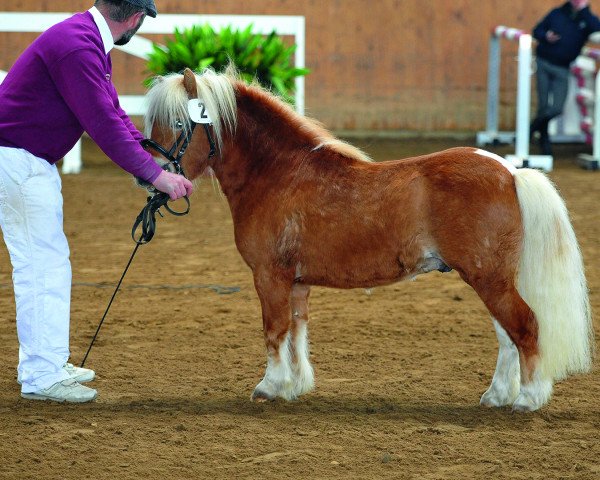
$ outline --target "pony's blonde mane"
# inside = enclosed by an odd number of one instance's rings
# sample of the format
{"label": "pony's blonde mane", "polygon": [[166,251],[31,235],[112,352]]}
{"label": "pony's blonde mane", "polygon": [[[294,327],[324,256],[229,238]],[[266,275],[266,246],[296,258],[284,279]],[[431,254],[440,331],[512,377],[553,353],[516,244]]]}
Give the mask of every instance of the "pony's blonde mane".
{"label": "pony's blonde mane", "polygon": [[[223,73],[217,73],[207,68],[202,74],[195,74],[199,98],[203,99],[212,122],[216,141],[221,148],[223,135],[227,131],[233,134],[237,125],[236,91],[260,98],[276,112],[289,124],[298,128],[314,145],[313,151],[328,149],[348,158],[364,161],[372,161],[369,157],[359,149],[335,137],[317,121],[299,114],[288,104],[257,84],[247,85],[240,78],[236,69],[232,65]],[[150,138],[152,126],[156,123],[170,126],[175,132],[179,121],[186,130],[192,126],[187,109],[188,96],[183,84],[183,74],[170,74],[163,77],[156,78],[147,94],[147,112],[145,116],[145,136]]]}

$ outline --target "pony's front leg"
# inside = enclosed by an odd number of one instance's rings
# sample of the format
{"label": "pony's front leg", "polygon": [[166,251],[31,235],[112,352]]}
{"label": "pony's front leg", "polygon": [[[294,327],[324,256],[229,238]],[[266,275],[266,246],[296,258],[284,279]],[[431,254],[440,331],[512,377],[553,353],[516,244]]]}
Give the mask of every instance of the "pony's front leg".
{"label": "pony's front leg", "polygon": [[519,394],[520,386],[519,355],[518,350],[506,332],[494,318],[493,321],[499,345],[498,357],[495,372],[490,386],[481,398],[480,404],[490,407],[498,407],[510,405],[514,402]]}
{"label": "pony's front leg", "polygon": [[310,287],[306,285],[294,284],[291,295],[292,329],[292,356],[294,379],[294,393],[296,397],[310,391],[314,388],[314,373],[309,358],[308,325],[308,298],[310,291]]}
{"label": "pony's front leg", "polygon": [[250,399],[260,402],[274,399],[279,396],[287,400],[296,399],[291,361],[292,354],[291,349],[291,318],[290,299],[293,279],[281,278],[280,272],[264,271],[254,274],[255,286],[261,303],[263,320],[263,329],[267,353],[267,365],[264,377],[256,387]]}

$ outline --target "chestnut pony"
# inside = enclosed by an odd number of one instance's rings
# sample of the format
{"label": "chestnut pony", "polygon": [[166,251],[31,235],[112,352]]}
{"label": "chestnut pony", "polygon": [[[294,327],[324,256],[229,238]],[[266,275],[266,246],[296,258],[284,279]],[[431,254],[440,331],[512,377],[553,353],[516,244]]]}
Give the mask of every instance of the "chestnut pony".
{"label": "chestnut pony", "polygon": [[257,85],[246,85],[231,67],[222,75],[209,70],[199,74],[186,72],[157,79],[148,93],[147,135],[167,149],[192,127],[187,101],[200,98],[213,123],[209,130],[216,141],[217,155],[209,157],[209,138],[203,128],[196,128],[181,163],[186,175],[193,180],[211,167],[231,208],[237,248],[253,274],[255,287],[261,303],[267,358],[266,373],[252,394],[252,400],[263,401],[281,397],[291,401],[315,387],[307,336],[309,286],[313,285],[340,288],[363,288],[386,285],[434,270],[447,271],[453,268],[477,293],[491,313],[499,344],[499,355],[491,385],[481,398],[482,405],[498,407],[508,405],[519,411],[537,410],[550,400],[554,381],[590,369],[592,358],[592,325],[582,258],[563,200],[543,173],[528,169],[517,170],[497,155],[473,148],[456,148],[418,157],[375,163],[359,150],[337,139],[315,121],[297,114],[291,107]]}

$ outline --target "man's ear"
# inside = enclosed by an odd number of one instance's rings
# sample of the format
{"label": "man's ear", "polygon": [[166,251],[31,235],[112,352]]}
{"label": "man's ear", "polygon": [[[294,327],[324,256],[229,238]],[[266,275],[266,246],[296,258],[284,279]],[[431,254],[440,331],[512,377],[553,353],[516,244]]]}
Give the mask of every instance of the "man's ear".
{"label": "man's ear", "polygon": [[127,27],[128,29],[132,29],[138,26],[139,23],[141,18],[145,16],[145,12],[137,12],[132,15],[126,20]]}
{"label": "man's ear", "polygon": [[185,68],[183,75],[183,83],[186,91],[187,91],[189,100],[190,99],[198,98],[196,78],[195,75],[189,68]]}

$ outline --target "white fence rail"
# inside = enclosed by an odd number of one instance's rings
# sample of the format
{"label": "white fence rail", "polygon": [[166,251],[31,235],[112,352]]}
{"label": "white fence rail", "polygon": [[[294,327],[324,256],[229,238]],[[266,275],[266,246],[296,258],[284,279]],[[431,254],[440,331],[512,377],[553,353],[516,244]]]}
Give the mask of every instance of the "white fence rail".
{"label": "white fence rail", "polygon": [[[184,28],[207,23],[217,29],[227,26],[243,29],[253,24],[253,32],[267,35],[273,31],[282,36],[293,36],[296,45],[295,64],[297,68],[305,68],[305,16],[204,15],[172,14],[161,14],[156,18],[147,17],[137,35],[133,37],[129,44],[117,48],[129,54],[146,59],[152,50],[152,42],[141,35],[148,34],[171,34],[175,28]],[[71,13],[0,12],[0,32],[42,32],[57,23],[71,16]],[[121,95],[119,99],[122,107],[130,115],[143,115],[145,111],[145,97],[141,95]],[[67,154],[63,163],[63,173],[78,173],[81,168],[81,145],[77,144],[72,151]],[[305,102],[305,88],[304,77],[300,76],[295,79],[295,99],[296,109],[303,114]],[[0,70],[0,83],[4,77]]]}

